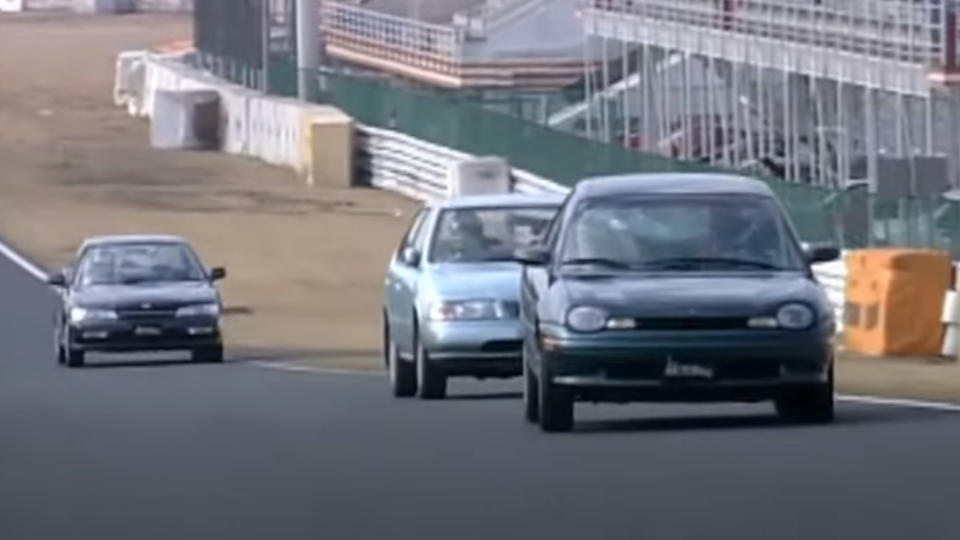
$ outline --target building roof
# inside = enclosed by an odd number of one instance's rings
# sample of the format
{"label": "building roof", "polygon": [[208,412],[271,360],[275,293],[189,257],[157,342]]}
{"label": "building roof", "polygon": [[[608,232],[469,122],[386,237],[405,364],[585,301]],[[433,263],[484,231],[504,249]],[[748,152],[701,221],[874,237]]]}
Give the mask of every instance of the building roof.
{"label": "building roof", "polygon": [[773,196],[772,190],[763,182],[742,176],[723,174],[695,173],[664,173],[662,174],[635,174],[592,178],[581,181],[576,188],[580,195],[590,197],[621,195],[664,194],[748,194],[766,196]]}

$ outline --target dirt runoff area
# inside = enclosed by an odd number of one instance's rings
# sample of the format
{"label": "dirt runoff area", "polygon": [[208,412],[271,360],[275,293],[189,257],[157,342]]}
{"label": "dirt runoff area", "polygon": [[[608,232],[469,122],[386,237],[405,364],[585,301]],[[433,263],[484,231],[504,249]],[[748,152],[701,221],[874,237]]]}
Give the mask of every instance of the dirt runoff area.
{"label": "dirt runoff area", "polygon": [[46,267],[55,269],[68,261],[84,236],[115,233],[171,233],[189,238],[208,265],[226,265],[229,275],[222,288],[229,311],[225,331],[234,358],[306,357],[339,367],[378,366],[381,294],[385,264],[416,206],[400,196],[369,189],[339,190],[308,188],[290,171],[247,159],[213,153],[163,151],[149,148],[147,122],[129,117],[111,104],[115,57],[119,51],[157,46],[193,35],[190,17],[173,15],[88,16],[59,14],[0,15],[0,171],[0,236]]}

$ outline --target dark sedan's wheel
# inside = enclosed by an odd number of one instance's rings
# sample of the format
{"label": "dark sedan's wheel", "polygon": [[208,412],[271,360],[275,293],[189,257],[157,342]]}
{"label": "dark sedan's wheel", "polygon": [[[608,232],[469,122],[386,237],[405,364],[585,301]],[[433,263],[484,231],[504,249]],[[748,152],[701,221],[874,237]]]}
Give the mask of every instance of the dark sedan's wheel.
{"label": "dark sedan's wheel", "polygon": [[397,346],[390,335],[389,326],[385,324],[384,333],[384,353],[385,359],[389,373],[392,393],[394,397],[409,397],[415,395],[417,390],[417,385],[416,372],[412,363],[405,361],[399,357]]}
{"label": "dark sedan's wheel", "polygon": [[195,350],[192,353],[192,358],[195,362],[204,363],[222,363],[224,359],[223,345],[218,345],[216,346],[206,347]]}
{"label": "dark sedan's wheel", "polygon": [[62,365],[66,364],[66,353],[64,349],[61,345],[57,345],[56,348],[55,354],[58,365]]}
{"label": "dark sedan's wheel", "polygon": [[541,375],[538,379],[539,411],[541,429],[546,432],[563,432],[572,430],[574,420],[574,401],[572,393],[565,389],[558,387],[551,382],[547,369],[546,362],[541,362]]}
{"label": "dark sedan's wheel", "polygon": [[528,361],[526,349],[524,349],[523,367],[524,389],[524,411],[525,419],[531,423],[537,423],[539,420],[539,383]]}
{"label": "dark sedan's wheel", "polygon": [[443,399],[446,394],[447,379],[445,374],[430,360],[429,355],[418,338],[416,345],[416,374],[418,390],[418,397],[421,399]]}
{"label": "dark sedan's wheel", "polygon": [[83,367],[85,363],[85,355],[84,351],[76,349],[68,349],[66,352],[66,362],[67,366],[72,368]]}
{"label": "dark sedan's wheel", "polygon": [[775,404],[778,415],[783,419],[790,422],[811,423],[828,423],[834,420],[835,412],[833,373],[831,369],[829,381],[823,384],[792,390],[777,398]]}

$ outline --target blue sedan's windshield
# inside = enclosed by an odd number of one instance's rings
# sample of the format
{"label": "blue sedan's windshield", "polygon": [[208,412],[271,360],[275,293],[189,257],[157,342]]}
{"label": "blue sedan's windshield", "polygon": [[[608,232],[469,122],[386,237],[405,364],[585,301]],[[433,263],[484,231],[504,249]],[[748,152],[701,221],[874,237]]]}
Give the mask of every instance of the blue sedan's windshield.
{"label": "blue sedan's windshield", "polygon": [[553,207],[537,206],[533,207],[482,208],[447,209],[439,217],[430,252],[429,260],[435,263],[496,261],[501,260],[514,260],[515,249],[532,244],[540,238],[558,210]]}
{"label": "blue sedan's windshield", "polygon": [[798,270],[802,268],[802,261],[779,209],[772,200],[754,196],[715,195],[711,196],[666,196],[587,200],[579,207],[567,229],[560,263],[570,266],[602,266],[615,269],[673,270],[758,270]]}
{"label": "blue sedan's windshield", "polygon": [[171,243],[118,244],[93,247],[86,251],[79,265],[78,286],[131,284],[157,282],[198,281],[205,279],[205,272],[190,249],[180,244]]}

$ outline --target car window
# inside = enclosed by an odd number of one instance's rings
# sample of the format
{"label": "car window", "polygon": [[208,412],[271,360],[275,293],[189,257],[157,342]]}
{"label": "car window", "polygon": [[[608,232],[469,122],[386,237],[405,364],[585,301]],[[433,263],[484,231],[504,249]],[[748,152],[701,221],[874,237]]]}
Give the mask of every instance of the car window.
{"label": "car window", "polygon": [[760,196],[714,196],[645,197],[622,199],[599,199],[583,201],[566,229],[560,262],[601,260],[618,266],[635,268],[732,269],[754,269],[761,268],[798,270],[802,268],[802,260],[782,215],[773,201]]}
{"label": "car window", "polygon": [[412,238],[412,245],[418,252],[423,253],[424,251],[425,244],[429,229],[428,224],[430,220],[430,212],[424,212],[424,215],[415,232]]}
{"label": "car window", "polygon": [[87,250],[79,262],[75,282],[79,287],[159,282],[200,281],[206,279],[205,272],[191,249],[181,244],[169,243],[139,243],[96,246]]}
{"label": "car window", "polygon": [[398,249],[398,253],[404,249],[413,245],[413,240],[422,226],[426,213],[426,209],[419,209],[411,221],[406,232],[402,238]]}
{"label": "car window", "polygon": [[557,208],[550,206],[532,206],[526,207],[492,208],[469,208],[444,210],[438,218],[430,253],[430,261],[439,263],[454,262],[474,262],[504,260],[514,260],[516,249],[540,242]]}

